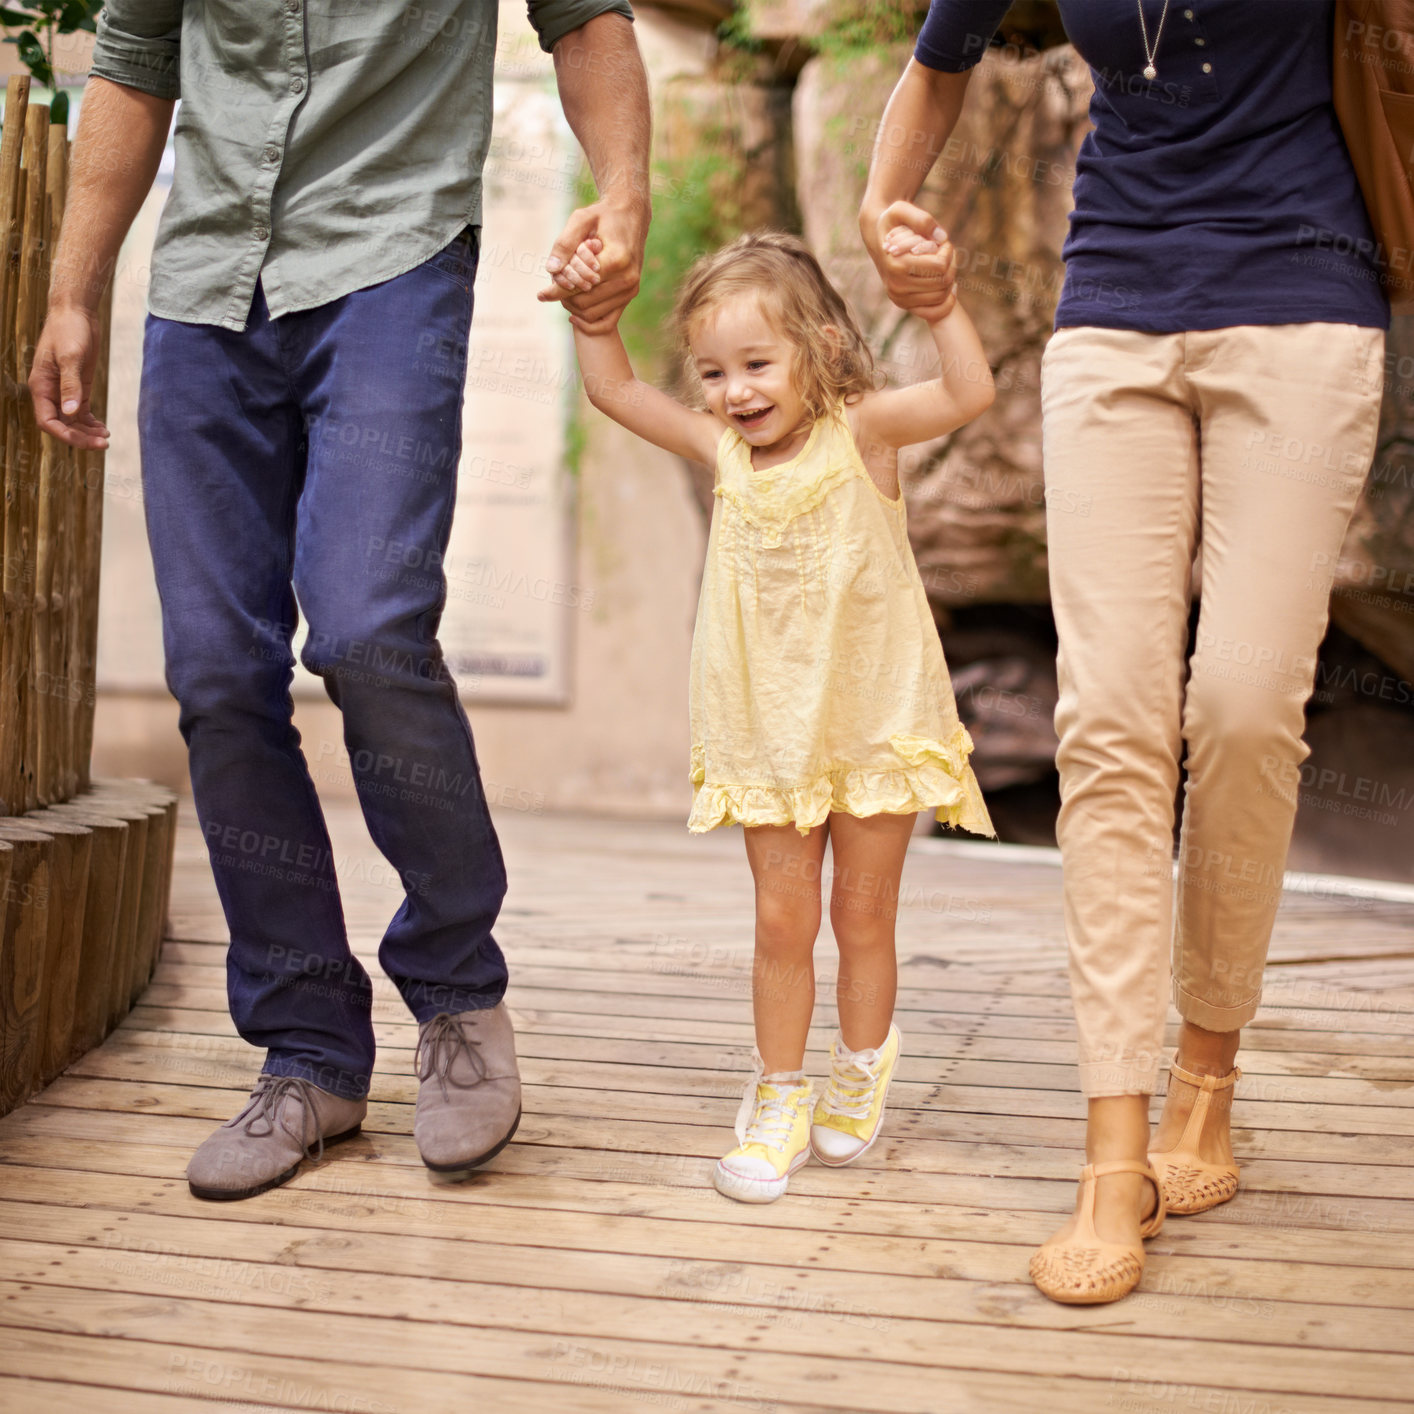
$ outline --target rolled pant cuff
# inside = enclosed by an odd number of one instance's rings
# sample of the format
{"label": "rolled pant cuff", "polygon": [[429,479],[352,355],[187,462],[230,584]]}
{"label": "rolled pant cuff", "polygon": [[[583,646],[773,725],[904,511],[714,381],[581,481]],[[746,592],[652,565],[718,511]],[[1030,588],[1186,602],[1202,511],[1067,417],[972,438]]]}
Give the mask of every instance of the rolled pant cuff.
{"label": "rolled pant cuff", "polygon": [[409,983],[401,994],[419,1026],[442,1013],[452,1014],[493,1008],[503,1001],[508,982],[503,979],[499,985],[486,992],[476,992],[443,984]]}
{"label": "rolled pant cuff", "polygon": [[1184,990],[1175,979],[1173,986],[1173,1002],[1183,1019],[1206,1030],[1217,1032],[1229,1032],[1239,1030],[1254,1018],[1260,1005],[1260,993],[1236,1006],[1217,1006]]}
{"label": "rolled pant cuff", "polygon": [[1155,1092],[1158,1076],[1158,1059],[1151,1065],[1127,1065],[1102,1062],[1080,1063],[1078,1067],[1081,1091],[1087,1099],[1106,1098],[1127,1095],[1151,1095]]}
{"label": "rolled pant cuff", "polygon": [[317,1088],[347,1100],[355,1101],[365,1099],[370,1092],[371,1071],[355,1072],[325,1063],[312,1062],[295,1057],[283,1057],[269,1053],[262,1069],[263,1074],[306,1080]]}

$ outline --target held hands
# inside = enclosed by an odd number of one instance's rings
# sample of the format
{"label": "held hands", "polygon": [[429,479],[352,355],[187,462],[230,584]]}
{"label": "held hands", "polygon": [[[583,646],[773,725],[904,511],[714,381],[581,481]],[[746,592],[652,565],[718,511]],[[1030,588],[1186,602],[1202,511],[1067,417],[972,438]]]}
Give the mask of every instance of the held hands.
{"label": "held hands", "polygon": [[95,319],[81,309],[69,306],[51,307],[35,350],[28,384],[39,429],[68,445],[82,449],[103,450],[109,445],[109,429],[90,411],[89,400],[97,353]]}
{"label": "held hands", "polygon": [[603,200],[573,212],[545,264],[554,282],[536,295],[540,302],[562,301],[575,328],[590,335],[606,333],[615,327],[623,310],[638,292],[649,213],[637,203],[621,204]]}
{"label": "held hands", "polygon": [[945,232],[930,214],[909,202],[896,201],[879,214],[873,233],[866,230],[866,242],[892,303],[932,324],[946,318],[956,305],[955,281],[957,270],[957,255]]}

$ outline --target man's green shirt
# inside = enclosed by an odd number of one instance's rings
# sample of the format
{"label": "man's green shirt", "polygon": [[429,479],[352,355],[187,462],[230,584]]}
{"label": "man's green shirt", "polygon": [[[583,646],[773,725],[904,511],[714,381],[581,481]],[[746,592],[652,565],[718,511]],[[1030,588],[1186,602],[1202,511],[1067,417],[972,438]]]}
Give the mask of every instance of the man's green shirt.
{"label": "man's green shirt", "polygon": [[[404,272],[430,258],[464,227],[481,221],[481,172],[490,139],[497,0],[111,0],[100,17],[91,73],[159,97],[181,99],[175,136],[176,176],[161,218],[152,261],[149,310],[168,319],[243,329],[259,277],[271,317],[317,306]],[[528,0],[529,16],[545,52],[596,15],[612,11],[633,18],[628,0]]]}

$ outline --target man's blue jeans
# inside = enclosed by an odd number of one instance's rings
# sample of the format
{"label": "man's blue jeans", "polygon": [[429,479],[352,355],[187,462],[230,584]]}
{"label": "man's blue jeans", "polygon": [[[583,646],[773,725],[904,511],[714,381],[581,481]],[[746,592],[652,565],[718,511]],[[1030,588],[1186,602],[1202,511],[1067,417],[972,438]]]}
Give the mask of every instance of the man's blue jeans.
{"label": "man's blue jeans", "polygon": [[491,933],[505,892],[505,869],[481,784],[471,731],[435,636],[447,593],[442,567],[453,510],[477,244],[470,230],[421,267],[317,308],[270,320],[259,285],[244,331],[147,318],[139,416],[147,522],[161,602],[168,685],[178,700],[196,807],[229,928],[228,993],[234,1022],[244,1039],[269,1051],[265,1071],[303,1078],[347,1098],[367,1093],[374,1057],[370,977],[349,950],[329,836],[291,713],[296,596],[309,625],[302,658],[341,710],[347,755],[370,836],[401,878],[406,897],[384,934],[378,958],[417,1019],[495,1005],[505,992],[507,968]]}

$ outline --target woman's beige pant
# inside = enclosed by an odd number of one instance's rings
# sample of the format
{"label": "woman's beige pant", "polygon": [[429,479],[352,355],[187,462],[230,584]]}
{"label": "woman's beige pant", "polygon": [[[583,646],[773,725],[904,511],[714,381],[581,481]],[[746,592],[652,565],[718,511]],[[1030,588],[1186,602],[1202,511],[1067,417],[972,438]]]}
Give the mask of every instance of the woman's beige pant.
{"label": "woman's beige pant", "polygon": [[[1079,1029],[1081,1086],[1087,1097],[1154,1092],[1169,992],[1165,961],[1172,940],[1172,996],[1183,1017],[1211,1031],[1235,1030],[1254,1016],[1297,803],[1304,713],[1326,624],[1333,570],[1374,450],[1382,379],[1383,332],[1354,326],[1314,323],[1157,335],[1088,327],[1057,331],[1043,356],[1042,393],[1050,585],[1059,638],[1058,764],[1062,803],[1058,820],[1072,988]],[[1174,912],[1172,827],[1183,745],[1187,777]],[[1201,607],[1194,653],[1187,657],[1192,564],[1201,538]]]}

